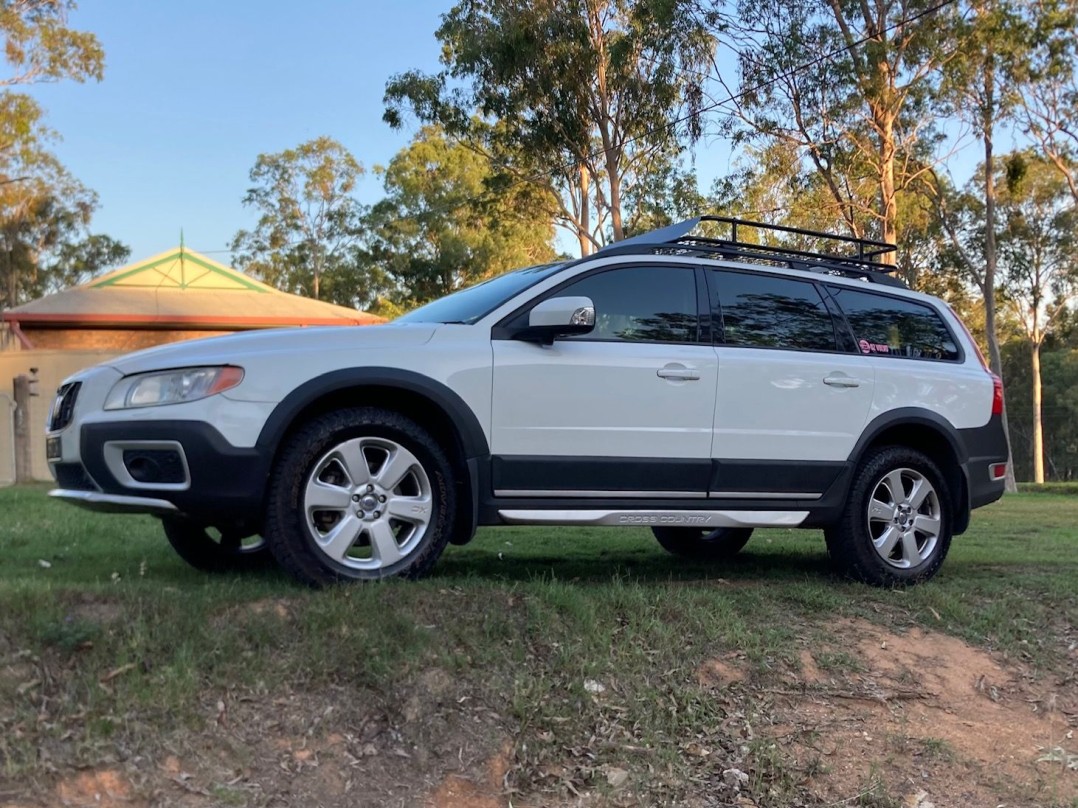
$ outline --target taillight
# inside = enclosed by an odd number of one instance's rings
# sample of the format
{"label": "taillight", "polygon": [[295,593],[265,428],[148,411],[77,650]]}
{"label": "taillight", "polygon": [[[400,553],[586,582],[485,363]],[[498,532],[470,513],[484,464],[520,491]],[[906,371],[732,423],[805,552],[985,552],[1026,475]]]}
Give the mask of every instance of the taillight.
{"label": "taillight", "polygon": [[1002,415],[1004,403],[1003,392],[1003,383],[1000,377],[993,373],[990,373],[993,383],[993,399],[991,412],[993,416],[998,415]]}

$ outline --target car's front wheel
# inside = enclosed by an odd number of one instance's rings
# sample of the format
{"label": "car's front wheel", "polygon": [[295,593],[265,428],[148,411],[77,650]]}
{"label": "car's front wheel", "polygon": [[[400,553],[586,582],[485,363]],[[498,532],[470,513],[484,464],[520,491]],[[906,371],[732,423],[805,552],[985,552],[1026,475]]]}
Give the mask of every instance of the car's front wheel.
{"label": "car's front wheel", "polygon": [[293,433],[283,448],[270,485],[265,533],[271,552],[286,571],[313,587],[341,580],[372,580],[390,577],[419,577],[431,569],[449,540],[455,506],[451,464],[436,440],[414,421],[398,413],[378,408],[364,407],[336,411],[316,417]]}
{"label": "car's front wheel", "polygon": [[162,521],[166,538],[179,556],[194,568],[207,572],[241,572],[264,568],[272,565],[273,561],[263,538],[259,535],[247,536],[232,531],[207,528],[180,517],[164,517]]}
{"label": "car's front wheel", "polygon": [[850,491],[845,510],[839,522],[825,530],[828,550],[833,562],[841,573],[870,584],[880,586],[904,586],[928,580],[936,573],[946,557],[952,539],[953,511],[952,498],[942,473],[931,459],[919,451],[899,446],[878,448],[866,458],[860,467]]}
{"label": "car's front wheel", "polygon": [[661,546],[670,553],[693,560],[714,561],[729,559],[736,555],[749,540],[753,532],[752,528],[739,528],[723,527],[708,529],[687,527],[655,526],[651,530]]}

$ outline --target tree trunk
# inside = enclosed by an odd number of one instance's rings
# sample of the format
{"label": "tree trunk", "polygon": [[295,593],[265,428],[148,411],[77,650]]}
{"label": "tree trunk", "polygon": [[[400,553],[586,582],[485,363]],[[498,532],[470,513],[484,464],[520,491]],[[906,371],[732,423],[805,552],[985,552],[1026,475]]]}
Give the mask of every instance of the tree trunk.
{"label": "tree trunk", "polygon": [[8,249],[4,251],[5,260],[7,288],[6,293],[7,301],[6,299],[7,308],[14,308],[17,304],[17,281],[13,267],[11,257],[11,251]]}
{"label": "tree trunk", "polygon": [[[984,258],[985,262],[983,291],[985,311],[985,326],[989,352],[989,363],[992,371],[1003,380],[1001,354],[996,327],[995,279],[997,268],[996,223],[996,191],[994,181],[995,70],[993,53],[990,48],[986,54],[983,73],[984,91],[984,102],[981,125],[984,148],[985,230]],[[1002,419],[1007,445],[1007,473],[1005,483],[1005,490],[1012,493],[1017,491],[1005,397]]]}
{"label": "tree trunk", "polygon": [[[882,240],[889,244],[897,244],[897,205],[894,174],[894,166],[896,150],[894,137],[894,117],[889,112],[885,112],[880,123],[881,139],[880,147],[881,167],[880,185],[881,199]],[[896,261],[895,253],[888,253],[880,257],[884,262],[893,265]]]}
{"label": "tree trunk", "polygon": [[620,177],[618,173],[618,160],[615,154],[608,152],[606,161],[609,179],[611,218],[613,233],[613,239],[616,243],[624,238],[624,228],[622,219]]}
{"label": "tree trunk", "polygon": [[580,231],[578,235],[582,258],[590,255],[592,251],[592,243],[590,239],[590,222],[589,197],[590,191],[589,176],[586,166],[581,165],[579,169],[580,208],[579,223]]}
{"label": "tree trunk", "polygon": [[1033,460],[1034,482],[1041,484],[1045,483],[1044,474],[1044,459],[1042,413],[1042,396],[1040,354],[1040,341],[1034,340],[1031,344],[1033,403]]}

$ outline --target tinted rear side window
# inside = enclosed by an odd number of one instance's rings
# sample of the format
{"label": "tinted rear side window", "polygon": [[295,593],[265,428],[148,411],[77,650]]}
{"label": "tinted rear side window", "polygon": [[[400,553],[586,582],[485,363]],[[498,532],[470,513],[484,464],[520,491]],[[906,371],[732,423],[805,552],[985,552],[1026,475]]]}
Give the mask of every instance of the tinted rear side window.
{"label": "tinted rear side window", "polygon": [[869,292],[829,286],[830,292],[845,314],[857,342],[859,351],[864,354],[951,361],[961,358],[958,346],[953,335],[937,312],[927,305]]}
{"label": "tinted rear side window", "polygon": [[837,351],[833,320],[819,292],[812,283],[772,276],[709,269],[709,284],[712,288],[716,324],[721,320],[722,342],[727,345],[803,350]]}

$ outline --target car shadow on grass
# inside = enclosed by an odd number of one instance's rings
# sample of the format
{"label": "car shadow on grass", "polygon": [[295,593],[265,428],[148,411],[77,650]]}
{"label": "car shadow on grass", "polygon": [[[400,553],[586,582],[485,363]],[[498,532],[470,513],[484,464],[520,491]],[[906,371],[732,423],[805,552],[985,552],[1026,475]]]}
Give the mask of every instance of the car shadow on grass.
{"label": "car shadow on grass", "polygon": [[484,549],[476,549],[466,553],[446,553],[431,574],[434,579],[488,579],[494,581],[529,582],[537,580],[551,580],[608,583],[616,580],[660,584],[672,582],[728,585],[816,580],[823,582],[836,579],[825,553],[775,552],[760,553],[748,550],[729,560],[704,563],[643,551],[597,551],[593,554],[577,553],[570,556],[549,553],[532,553],[514,556]]}

